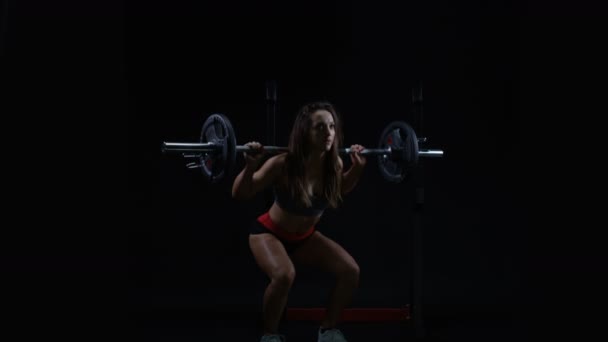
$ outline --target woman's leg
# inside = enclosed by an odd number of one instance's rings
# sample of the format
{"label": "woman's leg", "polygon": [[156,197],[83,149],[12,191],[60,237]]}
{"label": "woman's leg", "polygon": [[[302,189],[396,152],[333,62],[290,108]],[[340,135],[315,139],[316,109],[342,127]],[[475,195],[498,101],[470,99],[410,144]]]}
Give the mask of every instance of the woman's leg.
{"label": "woman's leg", "polygon": [[263,303],[263,308],[264,334],[277,334],[279,323],[288,299],[288,295],[295,277],[295,269],[283,245],[274,235],[267,233],[261,234],[253,234],[249,236],[249,244],[256,262],[263,271],[270,278],[270,282],[265,291]]}
{"label": "woman's leg", "polygon": [[292,258],[297,264],[301,264],[318,268],[334,275],[336,279],[335,285],[331,292],[326,316],[320,325],[324,328],[334,328],[345,306],[349,304],[353,294],[358,286],[360,269],[358,265],[351,255],[335,242],[317,231],[310,238],[294,251]]}

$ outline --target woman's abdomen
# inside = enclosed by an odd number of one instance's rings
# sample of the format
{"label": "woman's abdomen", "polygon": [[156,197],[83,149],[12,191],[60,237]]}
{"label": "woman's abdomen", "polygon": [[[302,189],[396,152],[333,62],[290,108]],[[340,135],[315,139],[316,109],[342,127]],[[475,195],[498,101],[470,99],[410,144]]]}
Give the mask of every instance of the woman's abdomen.
{"label": "woman's abdomen", "polygon": [[299,233],[307,231],[310,227],[319,222],[320,216],[309,216],[311,217],[293,215],[287,212],[278,206],[275,202],[269,210],[269,214],[272,221],[282,228],[289,232],[295,233]]}

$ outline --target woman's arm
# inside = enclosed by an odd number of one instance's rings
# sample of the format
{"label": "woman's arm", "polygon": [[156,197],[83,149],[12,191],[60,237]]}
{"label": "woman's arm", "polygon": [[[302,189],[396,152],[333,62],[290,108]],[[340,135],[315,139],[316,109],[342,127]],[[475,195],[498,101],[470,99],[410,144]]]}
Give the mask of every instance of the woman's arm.
{"label": "woman's arm", "polygon": [[[352,164],[348,171],[344,172],[342,178],[342,194],[346,194],[352,191],[357,184],[364,169],[366,162],[366,158],[358,153],[356,153],[364,149],[364,147],[360,145],[351,145],[351,151],[352,151],[350,155]],[[340,157],[340,163],[342,167],[343,165],[342,161]]]}
{"label": "woman's arm", "polygon": [[245,200],[254,197],[257,193],[273,183],[276,178],[279,174],[285,158],[285,154],[280,154],[270,158],[256,171],[254,166],[247,164],[235,179],[232,189],[232,195],[234,199]]}

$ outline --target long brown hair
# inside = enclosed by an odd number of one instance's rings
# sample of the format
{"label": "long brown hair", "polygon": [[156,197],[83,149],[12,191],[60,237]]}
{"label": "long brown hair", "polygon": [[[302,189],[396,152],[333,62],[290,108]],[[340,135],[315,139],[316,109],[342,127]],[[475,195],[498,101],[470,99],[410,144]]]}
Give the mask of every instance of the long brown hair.
{"label": "long brown hair", "polygon": [[289,150],[285,163],[285,170],[287,184],[282,184],[300,204],[305,207],[310,207],[312,202],[307,190],[308,186],[306,178],[306,167],[305,162],[310,152],[309,135],[312,125],[312,114],[319,110],[326,110],[333,116],[335,133],[333,143],[331,149],[326,154],[323,169],[324,177],[323,192],[323,196],[328,202],[330,207],[336,208],[342,200],[341,191],[342,175],[341,171],[339,151],[343,140],[341,125],[337,112],[332,104],[328,102],[313,102],[307,104],[300,108],[297,115],[290,135],[288,148]]}

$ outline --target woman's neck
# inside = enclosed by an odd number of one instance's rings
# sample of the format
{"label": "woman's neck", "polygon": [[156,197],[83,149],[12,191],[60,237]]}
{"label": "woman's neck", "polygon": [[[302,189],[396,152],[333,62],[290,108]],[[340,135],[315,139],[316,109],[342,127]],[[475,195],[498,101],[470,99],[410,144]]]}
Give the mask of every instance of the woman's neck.
{"label": "woman's neck", "polygon": [[315,170],[320,168],[323,164],[326,158],[327,154],[324,150],[323,152],[317,153],[312,154],[308,156],[306,160],[306,164],[309,170],[310,169]]}

